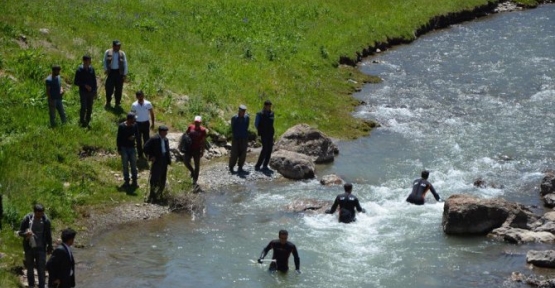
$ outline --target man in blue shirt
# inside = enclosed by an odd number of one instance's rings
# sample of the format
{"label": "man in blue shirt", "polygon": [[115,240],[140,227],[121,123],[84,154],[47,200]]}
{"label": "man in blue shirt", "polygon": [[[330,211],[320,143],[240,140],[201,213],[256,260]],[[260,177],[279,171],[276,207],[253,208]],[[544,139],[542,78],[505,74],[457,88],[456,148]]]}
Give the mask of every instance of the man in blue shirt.
{"label": "man in blue shirt", "polygon": [[248,140],[248,128],[250,119],[248,114],[246,114],[246,109],[247,109],[245,105],[240,105],[239,107],[238,114],[231,118],[232,138],[232,144],[230,156],[229,161],[229,169],[231,173],[234,173],[234,166],[237,165],[239,173],[243,172],[243,166],[245,162],[247,152]]}
{"label": "man in blue shirt", "polygon": [[66,123],[66,116],[63,105],[62,100],[62,96],[65,92],[62,86],[62,83],[60,75],[61,67],[58,65],[52,65],[52,74],[47,77],[45,81],[46,85],[46,93],[48,101],[50,121],[51,126],[54,127],[56,126],[56,110],[58,111],[62,123]]}

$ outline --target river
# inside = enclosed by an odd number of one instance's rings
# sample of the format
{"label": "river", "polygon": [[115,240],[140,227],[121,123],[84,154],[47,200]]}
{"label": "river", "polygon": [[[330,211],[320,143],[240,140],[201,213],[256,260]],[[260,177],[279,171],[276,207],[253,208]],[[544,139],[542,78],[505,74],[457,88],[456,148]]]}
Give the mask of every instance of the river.
{"label": "river", "polygon": [[[341,187],[323,187],[315,180],[300,182],[259,182],[207,192],[206,211],[201,215],[170,215],[159,220],[128,225],[96,237],[93,248],[75,250],[80,263],[77,275],[79,287],[405,287],[525,287],[509,280],[511,272],[533,273],[524,262],[527,250],[552,248],[543,244],[512,245],[493,241],[485,237],[455,237],[444,235],[441,226],[443,206],[429,195],[425,206],[409,206],[405,201],[413,179],[418,178],[422,168],[431,170],[430,180],[443,198],[460,193],[489,197],[499,197],[541,207],[538,187],[545,171],[553,168],[555,108],[555,5],[543,5],[536,9],[501,14],[458,25],[422,36],[409,45],[400,46],[368,59],[359,66],[363,72],[381,76],[384,82],[367,86],[354,96],[366,103],[354,111],[357,117],[378,120],[382,125],[368,137],[338,143],[340,153],[333,164],[318,167],[317,176],[335,173],[354,184],[354,193],[368,213],[359,215],[357,223],[346,225],[337,223],[336,216],[286,213],[282,207],[296,199],[313,198],[330,200],[342,191]],[[289,230],[289,240],[296,244],[300,253],[302,274],[269,274],[264,266],[252,263],[266,244],[283,228]],[[472,184],[478,177],[490,184],[487,188],[477,188]]]}

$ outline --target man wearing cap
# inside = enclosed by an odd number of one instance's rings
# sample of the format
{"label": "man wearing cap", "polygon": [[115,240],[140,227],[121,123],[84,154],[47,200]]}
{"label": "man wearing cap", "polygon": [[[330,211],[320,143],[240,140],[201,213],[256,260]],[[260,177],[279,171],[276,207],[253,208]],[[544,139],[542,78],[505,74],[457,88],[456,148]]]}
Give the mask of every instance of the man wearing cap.
{"label": "man wearing cap", "polygon": [[163,125],[158,127],[158,133],[149,139],[144,146],[144,151],[148,158],[152,163],[150,173],[150,193],[146,202],[155,203],[160,200],[166,184],[167,171],[168,167],[171,163],[171,160],[169,146],[169,142],[166,136],[168,132],[168,128]]}
{"label": "man wearing cap", "polygon": [[273,147],[274,127],[274,114],[272,110],[272,102],[269,100],[265,100],[263,109],[256,114],[255,122],[255,126],[257,129],[258,134],[261,138],[262,148],[257,162],[255,166],[255,170],[260,170],[261,164],[264,170],[268,169],[268,165],[270,160]]}
{"label": "man wearing cap", "polygon": [[[197,115],[194,119],[194,124],[189,125],[185,133],[187,133],[191,140],[191,146],[185,154],[184,163],[187,168],[190,172],[193,180],[193,185],[196,185],[199,176],[200,166],[200,159],[204,153],[205,143],[207,132],[206,128],[201,125],[202,120],[201,116]],[[191,165],[191,158],[193,158],[194,168]]]}
{"label": "man wearing cap", "polygon": [[137,187],[137,159],[135,145],[138,140],[139,136],[137,124],[135,122],[135,114],[131,112],[127,114],[126,121],[120,123],[118,127],[117,140],[117,146],[118,152],[121,156],[122,163],[123,169],[124,181],[124,187],[128,187],[130,178],[129,175],[129,166],[131,166],[132,187]]}
{"label": "man wearing cap", "polygon": [[49,110],[50,123],[52,127],[56,126],[56,111],[58,111],[62,123],[66,123],[66,116],[63,105],[62,101],[62,97],[65,91],[62,86],[62,83],[60,75],[61,67],[58,65],[52,65],[52,73],[45,79],[46,87],[46,93],[48,102]]}
{"label": "man wearing cap", "polygon": [[425,197],[427,192],[430,191],[433,195],[437,202],[441,202],[442,200],[431,183],[427,180],[429,176],[429,171],[423,170],[421,173],[421,178],[413,181],[413,188],[411,194],[407,197],[406,201],[413,204],[418,205],[423,205],[425,202]]}
{"label": "man wearing cap", "polygon": [[[137,101],[134,102],[131,107],[131,111],[137,115],[136,120],[138,127],[140,136],[138,140],[138,154],[140,158],[143,158],[144,156],[143,146],[149,138],[150,129],[154,129],[154,125],[155,119],[153,107],[150,101],[147,101],[144,97],[143,91],[139,90],[136,94]],[[152,122],[148,121],[152,119]]]}
{"label": "man wearing cap", "polygon": [[229,169],[231,173],[234,173],[234,167],[237,163],[238,167],[238,172],[243,172],[243,166],[245,162],[247,152],[248,138],[248,128],[250,119],[248,114],[246,114],[246,106],[241,104],[239,107],[238,114],[233,116],[231,119],[232,137],[232,144],[229,162]]}
{"label": "man wearing cap", "polygon": [[126,56],[124,52],[120,50],[121,46],[121,42],[118,40],[114,40],[111,49],[106,50],[103,62],[104,70],[107,77],[105,84],[106,94],[106,103],[105,107],[108,108],[111,106],[111,100],[115,89],[115,105],[120,106],[121,102],[123,85],[128,71]]}
{"label": "man wearing cap", "polygon": [[74,81],[74,85],[77,85],[79,88],[80,102],[80,125],[83,127],[89,127],[92,112],[93,102],[97,94],[97,84],[95,72],[94,68],[91,65],[91,57],[88,55],[84,55],[82,58],[82,63],[76,71]]}
{"label": "man wearing cap", "polygon": [[340,208],[339,213],[339,222],[344,223],[350,223],[356,221],[355,213],[355,209],[360,213],[366,213],[365,209],[361,208],[359,201],[356,196],[351,194],[353,186],[351,183],[344,183],[344,189],[345,193],[338,195],[337,196],[331,208],[331,209],[325,211],[325,213],[330,214],[334,213],[338,207]]}

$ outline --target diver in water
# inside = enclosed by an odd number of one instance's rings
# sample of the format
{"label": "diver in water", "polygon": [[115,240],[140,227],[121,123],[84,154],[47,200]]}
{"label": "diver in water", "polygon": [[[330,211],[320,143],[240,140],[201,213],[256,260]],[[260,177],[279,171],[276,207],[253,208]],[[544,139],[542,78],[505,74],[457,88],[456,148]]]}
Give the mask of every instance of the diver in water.
{"label": "diver in water", "polygon": [[273,240],[262,250],[258,263],[262,264],[263,263],[262,259],[266,256],[269,250],[273,249],[273,254],[272,258],[273,260],[270,265],[269,270],[274,271],[287,272],[289,268],[288,266],[289,256],[293,254],[296,272],[301,274],[300,267],[300,259],[295,245],[291,242],[287,241],[288,237],[288,231],[284,230],[279,230],[279,239]]}
{"label": "diver in water", "polygon": [[355,207],[358,212],[365,213],[365,209],[361,208],[359,201],[356,196],[351,194],[353,186],[351,183],[344,184],[344,189],[345,193],[338,195],[335,200],[331,208],[324,213],[333,214],[336,210],[339,205],[339,222],[346,223],[354,222],[356,220],[355,213]]}
{"label": "diver in water", "polygon": [[427,191],[431,191],[435,199],[439,202],[443,201],[437,193],[431,183],[427,181],[429,175],[429,171],[425,170],[421,172],[421,178],[413,181],[413,189],[411,193],[406,200],[408,202],[417,205],[423,205],[425,202],[425,196]]}

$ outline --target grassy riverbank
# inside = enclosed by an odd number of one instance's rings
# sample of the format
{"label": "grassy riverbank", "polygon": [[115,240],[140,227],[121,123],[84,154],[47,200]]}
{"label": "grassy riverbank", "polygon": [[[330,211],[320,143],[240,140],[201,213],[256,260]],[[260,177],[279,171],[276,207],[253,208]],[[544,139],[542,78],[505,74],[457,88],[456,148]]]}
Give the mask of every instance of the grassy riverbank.
{"label": "grassy riverbank", "polygon": [[[74,223],[75,219],[87,215],[87,209],[109,206],[126,201],[141,201],[144,188],[133,195],[117,191],[116,186],[122,183],[113,175],[120,172],[120,163],[115,151],[116,123],[121,120],[123,113],[103,110],[104,92],[101,84],[90,131],[77,127],[79,104],[77,90],[70,86],[74,71],[84,53],[90,54],[103,84],[101,57],[113,39],[121,40],[129,61],[129,79],[124,92],[124,107],[130,107],[136,89],[142,89],[154,104],[158,121],[180,132],[195,115],[200,113],[209,127],[224,134],[228,133],[227,122],[241,102],[246,104],[253,115],[265,99],[272,99],[276,111],[278,135],[294,124],[306,122],[338,138],[352,138],[367,134],[369,129],[367,124],[350,116],[357,101],[349,95],[364,83],[375,79],[361,74],[356,68],[338,65],[340,56],[356,58],[356,52],[392,38],[413,39],[416,30],[435,16],[465,10],[492,2],[487,0],[393,0],[309,1],[275,0],[257,1],[233,0],[95,1],[66,0],[41,2],[27,0],[3,1],[0,23],[0,193],[4,195],[4,212],[0,251],[7,254],[0,262],[2,268],[20,265],[22,259],[20,241],[12,232],[35,202],[44,203],[57,231]],[[43,82],[54,62],[60,64],[66,85],[65,106],[70,121],[66,126],[49,129]],[[171,168],[172,192],[185,191],[190,181],[176,182],[186,174],[182,164]],[[0,287],[12,287],[16,282],[5,269],[0,269]],[[146,179],[142,176],[141,185],[146,188]]]}

